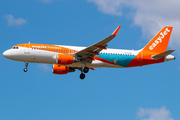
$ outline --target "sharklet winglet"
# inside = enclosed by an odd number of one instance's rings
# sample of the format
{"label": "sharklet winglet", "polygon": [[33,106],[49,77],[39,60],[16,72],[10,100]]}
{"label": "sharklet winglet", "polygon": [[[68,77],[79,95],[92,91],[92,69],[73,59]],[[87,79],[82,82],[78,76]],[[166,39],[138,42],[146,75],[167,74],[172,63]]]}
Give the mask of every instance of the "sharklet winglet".
{"label": "sharklet winglet", "polygon": [[110,35],[115,36],[116,36],[121,26],[118,26],[116,30]]}

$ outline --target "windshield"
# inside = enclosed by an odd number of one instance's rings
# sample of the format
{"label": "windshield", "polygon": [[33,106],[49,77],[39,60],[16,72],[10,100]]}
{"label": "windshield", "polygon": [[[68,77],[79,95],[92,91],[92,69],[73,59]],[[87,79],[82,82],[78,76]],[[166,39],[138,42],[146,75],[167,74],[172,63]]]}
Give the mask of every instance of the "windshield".
{"label": "windshield", "polygon": [[12,49],[18,49],[18,47],[12,47]]}

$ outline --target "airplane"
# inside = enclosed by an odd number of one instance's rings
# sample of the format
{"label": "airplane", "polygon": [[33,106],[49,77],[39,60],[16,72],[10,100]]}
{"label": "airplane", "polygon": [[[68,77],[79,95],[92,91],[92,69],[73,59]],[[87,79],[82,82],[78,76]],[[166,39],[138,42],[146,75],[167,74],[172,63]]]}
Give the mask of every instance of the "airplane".
{"label": "airplane", "polygon": [[28,63],[43,63],[52,64],[52,73],[60,75],[67,74],[70,72],[75,72],[75,70],[81,70],[80,79],[86,78],[84,73],[88,73],[89,69],[94,70],[99,67],[120,68],[124,68],[141,66],[164,62],[176,59],[173,55],[169,55],[175,50],[170,50],[166,51],[171,34],[173,27],[165,26],[145,47],[139,50],[134,50],[112,49],[107,49],[108,44],[117,34],[121,26],[118,26],[116,30],[108,37],[88,47],[69,46],[61,45],[36,44],[32,43],[27,43],[15,45],[10,49],[5,51],[3,54],[3,56],[9,59],[17,61],[25,62],[24,72],[27,72]]}

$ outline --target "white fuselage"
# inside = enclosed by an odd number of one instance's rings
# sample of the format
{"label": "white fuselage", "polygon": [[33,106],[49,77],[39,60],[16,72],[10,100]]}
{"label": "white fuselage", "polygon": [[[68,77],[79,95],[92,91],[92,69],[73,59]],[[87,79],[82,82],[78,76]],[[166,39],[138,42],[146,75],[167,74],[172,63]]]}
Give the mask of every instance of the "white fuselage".
{"label": "white fuselage", "polygon": [[[47,51],[39,49],[35,49],[23,47],[18,47],[18,49],[10,49],[4,52],[3,55],[7,58],[12,60],[26,62],[37,63],[41,63],[56,64],[56,60],[52,58],[56,55],[59,54],[59,53],[51,51]],[[128,55],[132,55],[136,56],[139,52],[140,51],[130,50],[112,49],[109,49],[101,51],[101,53],[110,54],[115,54]],[[97,67],[108,67],[119,68],[123,66],[109,64],[98,60],[94,60],[91,64],[89,63],[87,63],[87,66],[90,67],[94,68]],[[68,65],[66,66],[73,67],[82,67],[86,66],[82,63],[80,62],[76,62],[70,65]],[[79,51],[85,48],[85,47],[67,46],[62,46],[61,44],[61,47],[65,47],[71,49],[75,49],[73,50]],[[68,53],[71,54],[73,53]]]}

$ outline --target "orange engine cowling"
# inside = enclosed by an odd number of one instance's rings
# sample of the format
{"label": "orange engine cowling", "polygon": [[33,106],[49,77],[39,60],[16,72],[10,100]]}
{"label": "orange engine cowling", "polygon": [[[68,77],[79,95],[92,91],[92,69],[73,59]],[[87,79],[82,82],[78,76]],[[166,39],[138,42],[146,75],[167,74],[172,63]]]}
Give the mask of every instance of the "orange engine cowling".
{"label": "orange engine cowling", "polygon": [[67,74],[69,69],[69,67],[56,64],[53,64],[52,72],[55,74]]}
{"label": "orange engine cowling", "polygon": [[56,64],[67,65],[72,64],[74,60],[74,59],[73,55],[69,55],[57,54],[59,55],[55,55],[53,58],[56,62]]}

